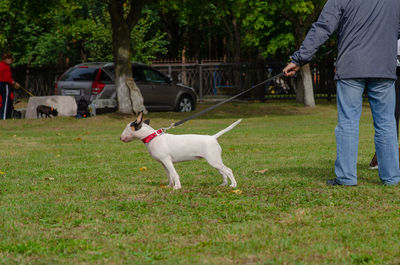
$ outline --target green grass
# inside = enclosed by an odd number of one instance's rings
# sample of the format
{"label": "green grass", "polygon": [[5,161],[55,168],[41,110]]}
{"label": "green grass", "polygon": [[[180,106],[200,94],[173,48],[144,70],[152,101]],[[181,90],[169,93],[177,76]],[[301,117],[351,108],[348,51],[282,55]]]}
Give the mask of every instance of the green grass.
{"label": "green grass", "polygon": [[[176,134],[192,133],[213,134],[240,118],[245,118],[235,129],[219,138],[225,164],[234,171],[239,191],[219,186],[223,178],[203,160],[177,164],[176,168],[181,177],[182,189],[177,191],[166,188],[167,178],[161,165],[150,158],[143,144],[138,141],[126,144],[119,141],[120,132],[133,117],[111,114],[86,119],[62,118],[35,120],[9,120],[0,122],[0,264],[400,264],[400,187],[382,187],[377,172],[367,168],[374,152],[372,119],[366,103],[361,119],[358,167],[359,187],[329,187],[325,185],[326,180],[334,177],[334,163],[336,156],[334,129],[336,125],[337,115],[334,103],[321,102],[313,109],[286,102],[264,103],[235,103],[226,105],[169,132]],[[151,113],[149,117],[154,128],[164,127],[187,116],[180,113]],[[208,107],[200,104],[199,109]]]}

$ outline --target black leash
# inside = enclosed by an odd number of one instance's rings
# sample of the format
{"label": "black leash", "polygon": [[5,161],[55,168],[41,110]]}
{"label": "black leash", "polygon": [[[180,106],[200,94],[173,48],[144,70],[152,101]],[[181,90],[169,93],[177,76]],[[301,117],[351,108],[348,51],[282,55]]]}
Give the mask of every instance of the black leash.
{"label": "black leash", "polygon": [[[162,129],[165,131],[169,129],[174,128],[188,121],[198,117],[230,101],[246,93],[259,86],[271,81],[284,75],[284,73],[282,72],[260,83],[255,85],[244,91],[232,97],[222,101],[201,111],[182,120],[174,123],[170,125],[170,127]],[[328,55],[336,49],[336,47],[335,47],[322,54],[321,57],[324,57]]]}
{"label": "black leash", "polygon": [[269,82],[284,75],[284,73],[282,72],[260,83],[255,85],[244,91],[230,98],[224,100],[201,111],[190,116],[180,121],[173,123],[170,127],[162,129],[165,131],[169,129],[174,128],[188,121],[198,117],[232,100],[239,97],[244,94],[259,86]]}

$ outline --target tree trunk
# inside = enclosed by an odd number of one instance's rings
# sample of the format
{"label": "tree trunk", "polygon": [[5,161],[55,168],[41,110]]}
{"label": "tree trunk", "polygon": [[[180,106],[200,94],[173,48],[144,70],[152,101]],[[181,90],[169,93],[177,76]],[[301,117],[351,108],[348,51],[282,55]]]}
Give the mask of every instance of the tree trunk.
{"label": "tree trunk", "polygon": [[[122,5],[117,1],[110,1],[108,5],[109,11],[111,18],[113,33],[112,35],[113,51],[115,66],[115,82],[118,104],[118,111],[125,114],[131,114],[134,112],[142,111],[147,112],[143,104],[143,98],[132,77],[131,64],[131,42],[130,35],[134,24],[128,24],[124,19],[124,15]],[[126,81],[131,79],[133,83],[131,86],[127,86]]]}
{"label": "tree trunk", "polygon": [[302,103],[307,107],[315,107],[312,78],[311,72],[309,64],[306,64],[300,68],[300,75],[297,79],[296,90],[296,100],[298,103]]}
{"label": "tree trunk", "polygon": [[[313,88],[312,77],[310,67],[308,63],[300,68],[300,76],[297,81],[296,96],[296,101],[299,103],[304,103],[304,106],[309,107],[315,107],[315,104]],[[296,43],[297,47],[301,47],[300,46],[305,37],[307,32],[305,27],[299,26],[301,27],[296,27],[295,31]]]}
{"label": "tree trunk", "polygon": [[315,107],[315,103],[313,90],[312,73],[311,75],[310,65],[308,64],[306,65],[304,65],[301,69],[301,77],[303,84],[304,92],[304,106],[309,107]]}

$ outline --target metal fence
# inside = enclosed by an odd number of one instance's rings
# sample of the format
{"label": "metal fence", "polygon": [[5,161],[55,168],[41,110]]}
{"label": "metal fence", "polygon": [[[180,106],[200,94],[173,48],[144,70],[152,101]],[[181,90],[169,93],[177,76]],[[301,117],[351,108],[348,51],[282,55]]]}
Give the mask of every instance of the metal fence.
{"label": "metal fence", "polygon": [[[61,76],[69,67],[17,67],[13,69],[13,79],[22,85],[26,90],[30,91],[33,95],[38,96],[43,96],[54,95],[55,84],[59,76]],[[17,98],[25,98],[30,97],[28,93],[21,89],[18,89],[15,91]]]}
{"label": "metal fence", "polygon": [[[211,98],[233,95],[247,89],[252,86],[262,82],[267,79],[279,73],[285,65],[281,63],[242,63],[238,64],[220,63],[187,63],[183,64],[179,63],[153,63],[152,66],[177,81],[196,89],[200,99]],[[282,77],[256,88],[244,97],[257,100],[295,98],[296,94],[296,88],[297,78],[290,78]],[[316,98],[326,98],[330,99],[335,94],[334,71],[333,63],[320,63],[310,65],[312,74],[314,93]]]}
{"label": "metal fence", "polygon": [[[213,62],[193,61],[185,63],[180,63],[176,61],[167,63],[153,62],[152,67],[169,76],[176,82],[180,82],[195,89],[198,95],[200,100],[230,96],[236,94],[277,74],[283,69],[284,64],[280,63],[242,63],[238,64]],[[35,95],[40,96],[53,95],[55,83],[60,75],[66,71],[67,67],[18,67],[12,70],[14,79]],[[258,87],[242,97],[246,99],[255,99],[263,101],[269,99],[288,99],[295,98],[296,84],[296,78],[288,78],[282,77]],[[316,98],[330,98],[335,94],[334,71],[333,63],[311,64],[311,69],[313,77],[314,94]],[[17,90],[17,97],[21,98],[28,97],[27,93],[21,90]]]}

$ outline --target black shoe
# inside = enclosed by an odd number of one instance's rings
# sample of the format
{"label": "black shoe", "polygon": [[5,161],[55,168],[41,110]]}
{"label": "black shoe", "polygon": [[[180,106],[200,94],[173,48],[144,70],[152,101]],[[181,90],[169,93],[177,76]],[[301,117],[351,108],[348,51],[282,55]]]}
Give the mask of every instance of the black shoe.
{"label": "black shoe", "polygon": [[340,184],[339,181],[338,183],[336,179],[330,179],[332,180],[328,180],[326,183],[327,185],[332,186],[357,186],[356,184],[354,185],[348,185]]}
{"label": "black shoe", "polygon": [[378,169],[378,164],[377,160],[376,153],[375,153],[369,165],[370,167],[370,169]]}

